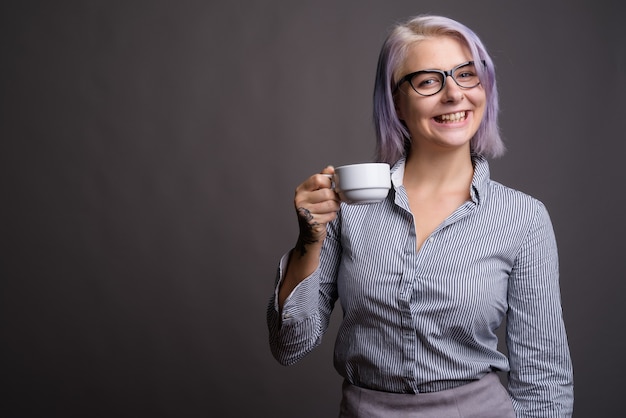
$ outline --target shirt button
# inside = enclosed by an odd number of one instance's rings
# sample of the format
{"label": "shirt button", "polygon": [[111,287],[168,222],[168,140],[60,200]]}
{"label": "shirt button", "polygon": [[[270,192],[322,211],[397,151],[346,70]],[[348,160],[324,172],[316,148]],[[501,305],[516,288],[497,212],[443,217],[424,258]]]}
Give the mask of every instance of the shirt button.
{"label": "shirt button", "polygon": [[432,243],[434,241],[434,237],[430,237],[428,240],[429,243]]}

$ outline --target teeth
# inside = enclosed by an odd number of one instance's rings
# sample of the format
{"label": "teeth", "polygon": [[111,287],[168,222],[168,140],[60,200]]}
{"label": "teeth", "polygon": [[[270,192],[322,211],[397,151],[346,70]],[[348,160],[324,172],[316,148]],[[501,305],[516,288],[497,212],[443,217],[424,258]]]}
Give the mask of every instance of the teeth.
{"label": "teeth", "polygon": [[437,118],[439,121],[448,123],[457,122],[464,120],[466,116],[466,111],[461,111],[463,112],[459,112],[448,114],[442,115]]}

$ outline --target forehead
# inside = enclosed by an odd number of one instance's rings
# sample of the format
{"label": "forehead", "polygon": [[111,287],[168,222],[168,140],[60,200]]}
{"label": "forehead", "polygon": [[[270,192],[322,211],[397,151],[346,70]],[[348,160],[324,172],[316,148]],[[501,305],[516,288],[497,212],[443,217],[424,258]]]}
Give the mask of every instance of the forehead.
{"label": "forehead", "polygon": [[430,37],[416,42],[408,47],[403,67],[403,73],[407,73],[427,69],[437,69],[448,70],[464,62],[472,60],[472,56],[468,47],[461,41],[453,37],[443,36],[445,37]]}

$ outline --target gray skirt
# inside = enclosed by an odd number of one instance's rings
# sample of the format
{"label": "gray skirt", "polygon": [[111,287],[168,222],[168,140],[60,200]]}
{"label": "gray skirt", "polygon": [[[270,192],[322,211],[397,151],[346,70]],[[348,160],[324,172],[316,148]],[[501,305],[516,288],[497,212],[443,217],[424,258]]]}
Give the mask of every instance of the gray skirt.
{"label": "gray skirt", "polygon": [[413,394],[400,394],[377,391],[358,387],[344,381],[342,390],[343,394],[340,409],[339,418],[365,417],[370,418],[506,418],[515,418],[515,414],[509,394],[500,381],[496,373],[489,373],[479,380],[452,389],[436,392]]}

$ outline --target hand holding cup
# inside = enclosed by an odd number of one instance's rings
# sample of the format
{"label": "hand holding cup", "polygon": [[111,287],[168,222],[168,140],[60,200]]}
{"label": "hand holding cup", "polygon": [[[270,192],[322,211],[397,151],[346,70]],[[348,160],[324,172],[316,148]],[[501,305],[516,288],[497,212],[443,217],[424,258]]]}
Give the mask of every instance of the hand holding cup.
{"label": "hand holding cup", "polygon": [[305,251],[306,246],[316,243],[321,243],[326,235],[326,224],[336,218],[340,205],[339,198],[332,188],[332,177],[335,171],[332,166],[328,166],[320,173],[311,176],[296,188],[294,203],[298,217],[300,232],[298,243],[301,252]]}

